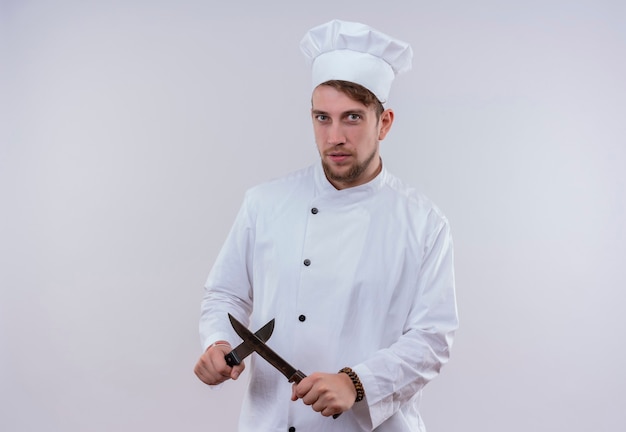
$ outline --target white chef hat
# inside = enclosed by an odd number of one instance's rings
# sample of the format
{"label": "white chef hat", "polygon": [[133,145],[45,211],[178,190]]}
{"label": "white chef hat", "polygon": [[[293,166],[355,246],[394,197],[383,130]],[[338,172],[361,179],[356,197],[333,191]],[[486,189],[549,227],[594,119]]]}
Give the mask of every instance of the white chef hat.
{"label": "white chef hat", "polygon": [[408,43],[395,39],[364,24],[334,20],[310,30],[301,41],[300,47],[312,69],[312,80],[313,88],[322,83],[329,80],[341,80],[353,82],[362,85],[376,95],[383,104],[387,101],[392,81],[397,74],[410,70],[413,53]]}

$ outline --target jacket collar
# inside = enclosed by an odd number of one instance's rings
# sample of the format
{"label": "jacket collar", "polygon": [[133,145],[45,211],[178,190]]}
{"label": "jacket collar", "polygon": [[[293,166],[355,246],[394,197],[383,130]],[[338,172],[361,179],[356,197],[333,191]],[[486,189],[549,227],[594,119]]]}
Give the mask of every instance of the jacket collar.
{"label": "jacket collar", "polygon": [[373,195],[382,188],[388,175],[384,165],[384,163],[379,174],[372,180],[364,184],[349,188],[338,190],[327,179],[320,160],[314,167],[315,189],[315,194],[317,198],[345,203],[352,203],[364,200]]}

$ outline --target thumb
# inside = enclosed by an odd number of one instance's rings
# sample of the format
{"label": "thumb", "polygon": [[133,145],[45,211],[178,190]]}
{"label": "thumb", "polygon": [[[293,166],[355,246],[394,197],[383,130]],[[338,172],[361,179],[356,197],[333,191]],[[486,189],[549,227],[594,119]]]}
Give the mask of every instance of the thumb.
{"label": "thumb", "polygon": [[233,367],[230,375],[231,379],[236,380],[241,374],[245,368],[245,364],[242,362],[241,364]]}

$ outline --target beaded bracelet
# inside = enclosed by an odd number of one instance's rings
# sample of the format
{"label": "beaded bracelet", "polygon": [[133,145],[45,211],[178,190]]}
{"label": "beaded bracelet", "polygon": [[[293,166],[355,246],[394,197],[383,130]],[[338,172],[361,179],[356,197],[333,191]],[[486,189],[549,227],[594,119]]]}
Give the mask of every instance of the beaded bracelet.
{"label": "beaded bracelet", "polygon": [[345,373],[349,376],[353,383],[356,390],[356,397],[355,402],[359,402],[364,398],[365,394],[363,386],[358,376],[352,369],[348,367],[343,367],[338,373]]}

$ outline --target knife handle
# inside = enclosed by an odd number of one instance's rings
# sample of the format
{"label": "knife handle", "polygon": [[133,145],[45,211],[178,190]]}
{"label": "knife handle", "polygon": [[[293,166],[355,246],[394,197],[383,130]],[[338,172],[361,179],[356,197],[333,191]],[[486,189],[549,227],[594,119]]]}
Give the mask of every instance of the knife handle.
{"label": "knife handle", "polygon": [[[306,376],[302,371],[298,370],[296,370],[296,372],[289,378],[289,382],[298,383],[303,379],[307,377]],[[341,414],[342,413],[338,413],[333,415],[333,419],[337,419]]]}
{"label": "knife handle", "polygon": [[298,370],[296,370],[296,372],[289,378],[288,382],[292,383],[296,383],[296,384],[300,383],[301,380],[307,377],[302,371]]}
{"label": "knife handle", "polygon": [[228,354],[224,357],[226,362],[228,366],[233,367],[238,365],[241,364],[241,360],[235,351],[235,349]]}

